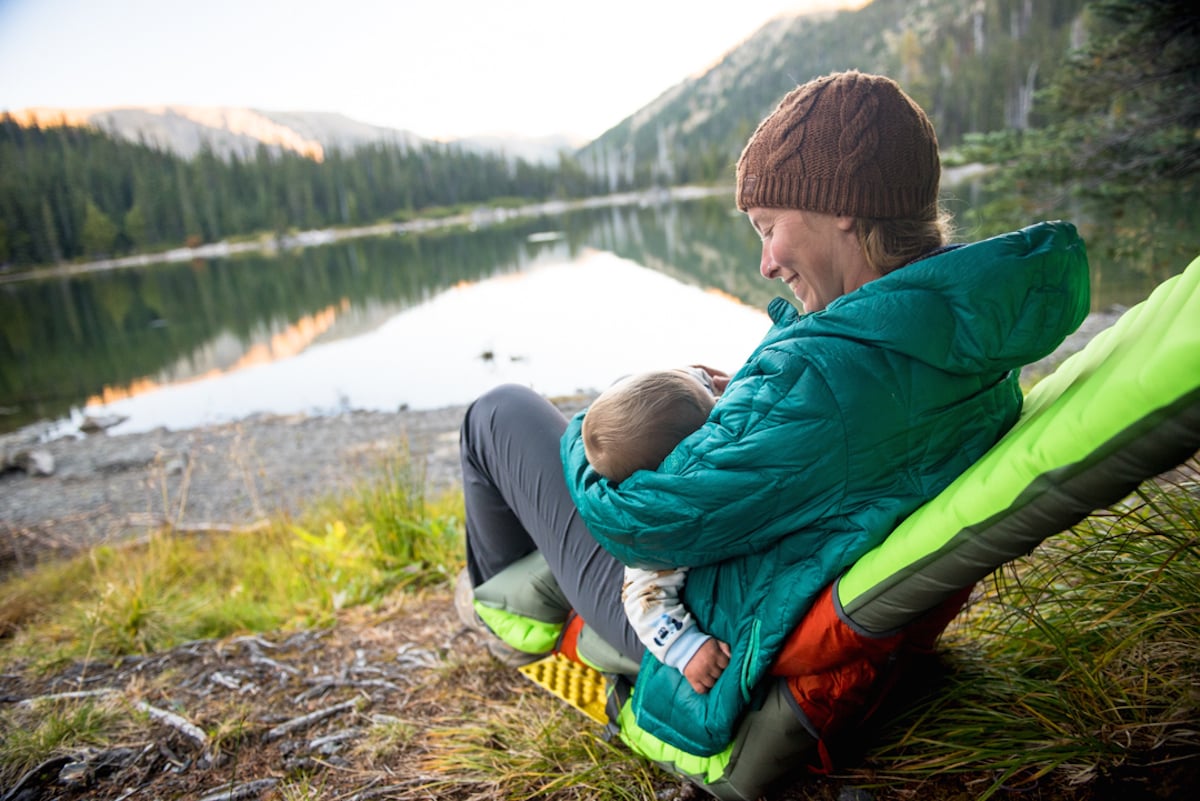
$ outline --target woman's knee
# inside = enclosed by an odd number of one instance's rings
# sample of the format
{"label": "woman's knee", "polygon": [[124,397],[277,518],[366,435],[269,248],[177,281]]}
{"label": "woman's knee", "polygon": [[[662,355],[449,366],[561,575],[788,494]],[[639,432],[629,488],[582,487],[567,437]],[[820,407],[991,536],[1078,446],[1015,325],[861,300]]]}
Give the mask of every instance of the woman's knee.
{"label": "woman's knee", "polygon": [[528,387],[520,384],[501,384],[484,393],[467,406],[467,414],[463,418],[462,430],[476,427],[480,423],[493,421],[499,416],[509,415],[513,411],[520,415],[520,410],[532,404],[541,404],[547,401]]}
{"label": "woman's knee", "polygon": [[461,441],[465,449],[469,448],[471,443],[483,437],[491,438],[495,432],[522,428],[541,418],[551,404],[542,396],[527,386],[511,383],[496,386],[482,394],[467,407],[461,428]]}
{"label": "woman's knee", "polygon": [[464,452],[472,450],[472,444],[479,440],[481,434],[493,429],[498,415],[502,415],[516,400],[528,388],[517,384],[502,384],[484,393],[467,406],[467,412],[463,416],[460,431],[460,442]]}

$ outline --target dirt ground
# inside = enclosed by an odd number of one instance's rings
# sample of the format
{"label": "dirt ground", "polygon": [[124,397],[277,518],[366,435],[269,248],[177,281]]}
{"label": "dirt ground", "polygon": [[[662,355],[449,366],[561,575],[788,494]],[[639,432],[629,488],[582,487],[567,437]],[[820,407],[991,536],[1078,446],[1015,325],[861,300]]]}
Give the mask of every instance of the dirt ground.
{"label": "dirt ground", "polygon": [[[167,652],[121,659],[117,664],[78,663],[50,676],[10,673],[0,675],[0,708],[34,722],[40,708],[87,698],[132,717],[133,708],[146,714],[144,725],[132,726],[118,742],[57,753],[0,790],[2,801],[114,801],[150,799],[301,801],[364,801],[368,799],[481,801],[500,797],[494,784],[446,770],[446,744],[480,722],[482,707],[502,704],[553,726],[555,721],[603,737],[599,726],[490,657],[476,633],[459,625],[448,591],[392,598],[381,610],[349,612],[333,628],[272,633],[186,643]],[[814,777],[780,793],[775,801],[883,801],[911,795],[877,795],[844,780]],[[680,779],[653,768],[655,801],[694,801],[711,797]],[[402,733],[385,752],[371,742],[380,729]],[[564,788],[530,798],[587,799],[589,794]]]}
{"label": "dirt ground", "polygon": [[[456,780],[430,767],[430,731],[472,725],[482,704],[530,705],[539,718],[575,717],[582,728],[595,725],[490,657],[475,633],[457,622],[448,586],[416,597],[398,593],[376,610],[349,610],[329,629],[271,633],[184,644],[166,652],[126,658],[115,664],[78,662],[48,676],[13,668],[0,676],[0,710],[32,723],[46,704],[76,703],[80,694],[106,706],[144,712],[147,721],[120,742],[57,754],[0,791],[0,801],[123,801],[127,799],[413,799],[489,799],[495,788]],[[0,575],[101,542],[137,537],[171,520],[179,530],[248,527],[274,513],[294,514],[314,499],[359,482],[387,456],[408,452],[432,492],[459,485],[457,434],[465,407],[428,412],[352,413],[330,418],[256,417],[229,424],[177,432],[161,430],[129,435],[94,434],[39,444],[31,431],[0,437],[6,453],[37,446],[52,455],[55,470],[46,477],[11,469],[0,474]],[[834,779],[807,784],[780,798],[869,801],[874,797]],[[383,759],[370,759],[369,730],[393,722],[412,731],[404,746]],[[682,780],[656,770],[655,798],[666,801],[709,797]],[[292,789],[297,776],[311,777],[312,796],[298,796]],[[581,408],[587,398],[555,399],[566,414]],[[568,789],[555,798],[587,798]]]}
{"label": "dirt ground", "polygon": [[[334,627],[187,643],[164,653],[125,658],[114,664],[80,662],[50,677],[11,673],[0,675],[0,706],[35,722],[40,708],[87,698],[136,720],[133,709],[144,713],[145,724],[131,727],[118,742],[60,752],[1,789],[3,801],[123,801],[127,799],[185,799],[209,801],[240,799],[486,799],[494,797],[494,787],[456,777],[437,766],[435,729],[462,729],[477,721],[481,705],[530,703],[538,716],[576,718],[575,726],[600,728],[488,656],[475,633],[457,623],[448,592],[391,598],[381,611],[349,613]],[[665,800],[695,797],[691,787],[663,773],[658,797]],[[382,730],[397,736],[386,748],[374,744]]]}
{"label": "dirt ground", "polygon": [[[530,793],[506,797],[485,772],[456,770],[452,758],[465,738],[504,750],[505,731],[486,732],[518,717],[541,722],[548,732],[572,731],[603,740],[601,727],[490,657],[479,634],[459,624],[448,587],[418,595],[396,593],[377,608],[346,611],[330,628],[267,633],[185,643],[166,652],[124,658],[115,663],[78,662],[48,676],[17,671],[0,674],[0,708],[8,719],[34,726],[47,708],[92,700],[97,707],[118,711],[131,723],[115,741],[58,752],[0,789],[1,801],[365,801],[369,799],[477,801],[509,797],[580,801],[594,796],[568,782],[542,792],[533,778]],[[985,772],[947,777],[919,784],[874,781],[866,769],[852,765],[846,774],[829,776],[804,775],[773,793],[768,801],[970,801],[996,779]],[[1071,786],[1047,780],[1004,787],[993,798],[1027,801],[1072,801],[1192,798],[1195,760],[1115,788]],[[628,796],[656,801],[700,801],[711,796],[677,777],[649,765],[653,793]]]}

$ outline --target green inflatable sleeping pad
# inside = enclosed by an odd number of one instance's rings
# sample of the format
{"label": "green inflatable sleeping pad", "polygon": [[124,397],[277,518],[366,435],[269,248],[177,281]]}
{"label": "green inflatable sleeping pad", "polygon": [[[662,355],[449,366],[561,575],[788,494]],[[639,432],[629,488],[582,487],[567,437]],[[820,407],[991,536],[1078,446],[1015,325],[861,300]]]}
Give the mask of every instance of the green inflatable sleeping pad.
{"label": "green inflatable sleeping pad", "polygon": [[971,585],[1005,563],[1030,551],[1045,538],[1067,529],[1097,509],[1119,502],[1144,480],[1179,465],[1200,450],[1200,261],[1198,257],[1183,273],[1168,280],[1040,382],[1027,395],[1019,422],[981,459],[941,493],[905,520],[882,544],[860,558],[836,583],[836,598],[849,621],[866,633],[881,634],[900,628],[963,587]]}

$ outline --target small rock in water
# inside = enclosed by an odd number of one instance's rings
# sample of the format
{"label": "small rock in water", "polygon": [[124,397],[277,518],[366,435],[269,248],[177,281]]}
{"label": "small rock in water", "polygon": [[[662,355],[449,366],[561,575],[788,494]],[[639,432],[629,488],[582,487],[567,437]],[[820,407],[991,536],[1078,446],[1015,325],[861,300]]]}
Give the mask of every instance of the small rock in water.
{"label": "small rock in water", "polygon": [[86,433],[97,433],[113,427],[127,420],[129,417],[122,415],[115,415],[93,416],[89,415],[84,418],[80,425],[80,430]]}

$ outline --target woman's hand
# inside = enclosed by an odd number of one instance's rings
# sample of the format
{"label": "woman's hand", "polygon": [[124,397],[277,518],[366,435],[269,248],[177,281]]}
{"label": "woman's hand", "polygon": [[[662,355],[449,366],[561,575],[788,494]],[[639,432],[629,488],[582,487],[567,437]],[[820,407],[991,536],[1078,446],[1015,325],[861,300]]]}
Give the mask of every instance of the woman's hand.
{"label": "woman's hand", "polygon": [[730,647],[725,643],[721,642],[710,636],[691,658],[683,670],[683,674],[695,692],[699,694],[705,694],[710,690],[729,663]]}
{"label": "woman's hand", "polygon": [[714,395],[719,397],[724,391],[728,385],[730,380],[730,375],[723,371],[700,364],[691,365],[691,367],[704,371],[708,375],[711,382]]}

